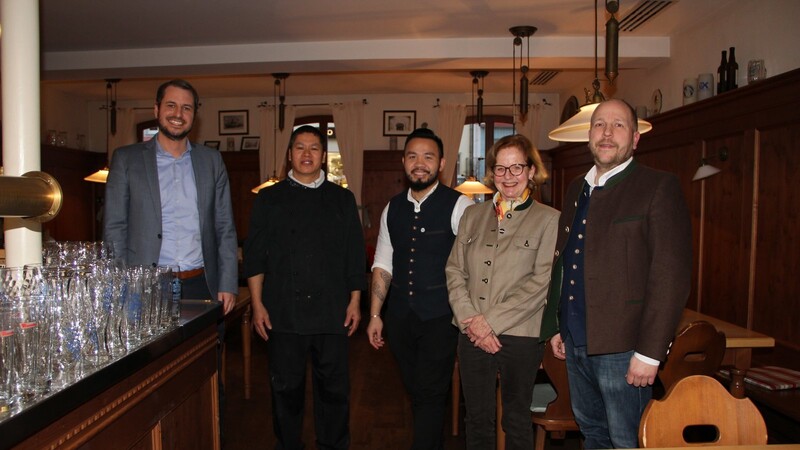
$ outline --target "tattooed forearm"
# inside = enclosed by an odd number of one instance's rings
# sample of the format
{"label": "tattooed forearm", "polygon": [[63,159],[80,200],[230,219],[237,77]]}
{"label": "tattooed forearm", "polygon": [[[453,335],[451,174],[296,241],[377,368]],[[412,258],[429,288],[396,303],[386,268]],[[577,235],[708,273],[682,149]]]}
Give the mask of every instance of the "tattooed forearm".
{"label": "tattooed forearm", "polygon": [[389,273],[383,270],[374,270],[372,284],[372,296],[378,299],[381,303],[385,301],[388,290],[392,277]]}

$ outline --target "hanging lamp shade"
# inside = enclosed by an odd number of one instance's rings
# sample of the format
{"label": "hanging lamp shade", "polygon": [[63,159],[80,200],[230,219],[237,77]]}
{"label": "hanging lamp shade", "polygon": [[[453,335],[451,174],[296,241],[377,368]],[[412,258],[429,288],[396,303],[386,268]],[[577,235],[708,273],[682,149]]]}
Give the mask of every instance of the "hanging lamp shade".
{"label": "hanging lamp shade", "polygon": [[109,172],[109,167],[105,167],[97,171],[84,178],[85,181],[100,183],[106,183]]}
{"label": "hanging lamp shade", "polygon": [[262,189],[273,185],[279,182],[279,180],[274,175],[271,177],[263,183],[257,186],[251,190],[251,192],[256,194]]}
{"label": "hanging lamp shade", "polygon": [[[274,79],[273,88],[274,111],[273,112],[273,146],[277,146],[277,141],[278,129],[284,131],[285,121],[285,83],[290,74],[288,73],[272,73]],[[267,180],[250,190],[256,195],[262,189],[273,185],[281,181],[277,176],[277,148],[273,148],[273,175]]]}
{"label": "hanging lamp shade", "polygon": [[[579,112],[563,123],[558,127],[549,132],[548,137],[552,140],[562,142],[589,142],[589,133],[591,118],[594,111],[601,103],[591,103],[580,108]],[[638,119],[638,133],[643,134],[649,132],[652,128],[652,124],[647,121],[642,119]]]}
{"label": "hanging lamp shade", "polygon": [[454,189],[471,198],[475,195],[482,194],[490,194],[494,192],[489,188],[475,179],[475,177],[470,176],[462,183],[454,188]]}

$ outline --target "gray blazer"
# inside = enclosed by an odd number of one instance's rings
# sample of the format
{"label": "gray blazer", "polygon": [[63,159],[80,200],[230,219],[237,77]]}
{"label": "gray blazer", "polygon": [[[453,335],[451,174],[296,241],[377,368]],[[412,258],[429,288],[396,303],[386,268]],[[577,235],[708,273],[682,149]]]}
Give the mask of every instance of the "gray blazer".
{"label": "gray blazer", "polygon": [[[103,239],[113,243],[115,255],[130,264],[151,265],[158,263],[161,248],[162,226],[161,203],[156,157],[156,138],[144,143],[139,143],[119,148],[114,152],[106,186]],[[219,291],[238,293],[238,282],[237,239],[231,203],[229,182],[226,168],[218,151],[198,144],[192,144],[191,156],[197,191],[197,196],[205,274],[210,292],[215,299]]]}
{"label": "gray blazer", "polygon": [[523,210],[508,212],[507,217],[498,225],[492,200],[467,207],[460,223],[457,238],[448,259],[446,270],[449,299],[454,315],[454,323],[461,331],[466,327],[461,321],[478,314],[483,314],[495,333],[523,337],[538,337],[551,273],[552,257],[556,242],[559,211],[537,202]]}

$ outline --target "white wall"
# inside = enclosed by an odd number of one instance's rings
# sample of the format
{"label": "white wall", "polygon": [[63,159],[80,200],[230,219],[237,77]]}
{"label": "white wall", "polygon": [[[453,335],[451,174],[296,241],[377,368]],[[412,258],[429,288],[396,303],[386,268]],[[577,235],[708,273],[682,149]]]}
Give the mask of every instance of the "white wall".
{"label": "white wall", "polygon": [[[800,29],[797,25],[797,20],[800,15],[800,0],[736,0],[727,8],[722,10],[713,22],[702,22],[692,29],[680,30],[671,38],[671,57],[668,61],[650,70],[623,71],[616,82],[617,92],[612,96],[625,99],[633,105],[650,105],[653,92],[659,88],[663,96],[663,112],[683,105],[682,85],[684,78],[695,78],[701,73],[716,73],[721,57],[721,51],[736,47],[736,59],[739,66],[738,86],[747,85],[747,62],[752,59],[764,59],[768,77],[783,73],[800,67],[800,50],[796,47],[800,41]],[[571,93],[583,103],[583,86],[576,86],[572,92],[562,96],[561,105]],[[586,80],[585,87],[590,87],[591,80]]]}

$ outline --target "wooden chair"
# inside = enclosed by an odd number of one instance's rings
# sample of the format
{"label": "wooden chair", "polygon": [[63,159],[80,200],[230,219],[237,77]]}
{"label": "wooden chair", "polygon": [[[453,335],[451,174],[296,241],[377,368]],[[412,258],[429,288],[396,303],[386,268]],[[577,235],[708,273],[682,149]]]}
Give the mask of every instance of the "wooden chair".
{"label": "wooden chair", "polygon": [[666,393],[676,381],[691,375],[703,375],[712,376],[718,370],[723,359],[726,347],[726,338],[724,333],[717,330],[711,323],[704,321],[695,321],[683,328],[675,337],[666,360],[658,375]]}
{"label": "wooden chair", "polygon": [[532,413],[532,422],[536,425],[535,450],[544,450],[546,433],[551,433],[551,437],[557,439],[564,439],[567,431],[575,431],[579,429],[572,412],[568,385],[566,364],[564,360],[557,359],[553,354],[549,340],[545,347],[542,363],[544,369],[553,386],[557,396],[555,400],[548,404],[546,410],[542,413],[536,412]]}
{"label": "wooden chair", "polygon": [[[652,400],[645,409],[640,423],[639,434],[640,447],[672,447],[720,445],[767,445],[767,432],[765,422],[754,404],[748,399],[735,399],[716,379],[703,375],[692,375],[677,381],[670,389],[662,400]],[[687,442],[685,435],[689,426],[713,426],[716,432],[710,440],[702,442]]]}

